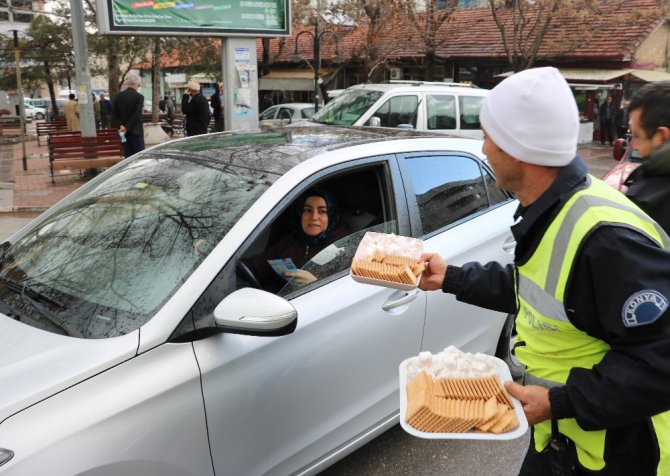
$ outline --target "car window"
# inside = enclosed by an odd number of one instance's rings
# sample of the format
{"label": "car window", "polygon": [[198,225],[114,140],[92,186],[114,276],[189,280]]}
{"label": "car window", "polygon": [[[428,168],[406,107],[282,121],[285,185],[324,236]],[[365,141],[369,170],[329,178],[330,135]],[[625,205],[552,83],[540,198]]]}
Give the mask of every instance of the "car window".
{"label": "car window", "polygon": [[292,119],[294,114],[294,110],[290,108],[285,107],[281,107],[278,112],[277,117],[279,119]]}
{"label": "car window", "polygon": [[428,234],[453,223],[490,206],[487,189],[487,182],[491,177],[486,178],[478,161],[473,158],[455,155],[451,156],[437,155],[407,158],[405,165],[411,180],[420,217],[423,234]]}
{"label": "car window", "polygon": [[459,96],[459,103],[461,118],[461,123],[460,128],[464,130],[481,129],[479,115],[484,98],[480,96]]}
{"label": "car window", "polygon": [[269,108],[262,113],[260,117],[260,120],[267,120],[272,119],[274,118],[277,111],[278,107],[274,106]]}
{"label": "car window", "polygon": [[314,108],[304,108],[302,109],[301,110],[301,117],[305,119],[309,119],[310,118],[314,115],[315,111]]}
{"label": "car window", "polygon": [[396,96],[389,99],[378,109],[374,112],[373,117],[380,118],[380,127],[397,127],[401,125],[410,125],[416,129],[418,105],[418,97],[415,95],[406,95],[404,96]]}
{"label": "car window", "polygon": [[316,122],[324,124],[345,125],[353,125],[362,115],[366,113],[369,109],[383,94],[381,91],[350,89],[344,92],[325,105],[321,110],[314,114],[313,118]]}
{"label": "car window", "polygon": [[451,130],[456,129],[456,101],[454,95],[426,95],[426,103],[427,125],[428,130]]}

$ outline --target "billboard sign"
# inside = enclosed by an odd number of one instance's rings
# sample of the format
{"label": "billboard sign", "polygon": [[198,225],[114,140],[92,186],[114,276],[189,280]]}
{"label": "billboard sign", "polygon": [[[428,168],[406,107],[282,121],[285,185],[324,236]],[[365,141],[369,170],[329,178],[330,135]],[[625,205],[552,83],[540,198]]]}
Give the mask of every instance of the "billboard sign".
{"label": "billboard sign", "polygon": [[101,34],[167,36],[234,36],[273,37],[290,35],[290,0],[128,0],[97,0],[98,26]]}

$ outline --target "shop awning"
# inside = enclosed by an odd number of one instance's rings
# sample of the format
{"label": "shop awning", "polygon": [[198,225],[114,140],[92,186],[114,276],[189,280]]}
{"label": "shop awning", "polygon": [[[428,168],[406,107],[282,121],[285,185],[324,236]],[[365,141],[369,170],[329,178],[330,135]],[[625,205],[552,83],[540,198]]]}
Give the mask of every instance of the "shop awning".
{"label": "shop awning", "polygon": [[[273,70],[270,73],[259,78],[259,90],[272,91],[272,90],[281,91],[314,91],[314,71],[311,69],[306,70],[302,69],[300,70]],[[332,74],[336,68],[321,68],[319,72],[322,78]]]}
{"label": "shop awning", "polygon": [[657,71],[643,70],[633,69],[630,74],[644,81],[649,82],[653,82],[666,80],[670,80],[670,73],[662,71]]}

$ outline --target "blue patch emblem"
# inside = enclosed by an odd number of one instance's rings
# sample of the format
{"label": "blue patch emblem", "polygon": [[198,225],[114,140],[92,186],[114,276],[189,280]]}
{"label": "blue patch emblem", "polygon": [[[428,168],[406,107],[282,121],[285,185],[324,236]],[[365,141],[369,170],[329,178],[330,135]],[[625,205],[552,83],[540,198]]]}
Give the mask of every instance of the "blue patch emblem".
{"label": "blue patch emblem", "polygon": [[657,291],[653,290],[644,290],[631,295],[625,303],[622,310],[622,318],[625,327],[634,327],[646,325],[653,323],[665,312],[669,305],[668,299]]}

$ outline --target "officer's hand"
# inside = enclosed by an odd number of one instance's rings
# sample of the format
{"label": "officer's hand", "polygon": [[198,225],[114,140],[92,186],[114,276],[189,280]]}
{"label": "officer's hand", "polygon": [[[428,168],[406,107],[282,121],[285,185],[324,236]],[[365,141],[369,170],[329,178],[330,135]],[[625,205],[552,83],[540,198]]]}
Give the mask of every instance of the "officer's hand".
{"label": "officer's hand", "polygon": [[422,275],[418,287],[424,291],[441,289],[446,272],[447,264],[438,253],[424,253],[421,257],[422,261],[426,262],[426,267]]}
{"label": "officer's hand", "polygon": [[516,398],[520,401],[529,424],[533,425],[551,418],[551,410],[548,393],[549,395],[549,390],[543,387],[534,385],[521,385],[511,381],[507,381],[505,386],[510,395]]}

